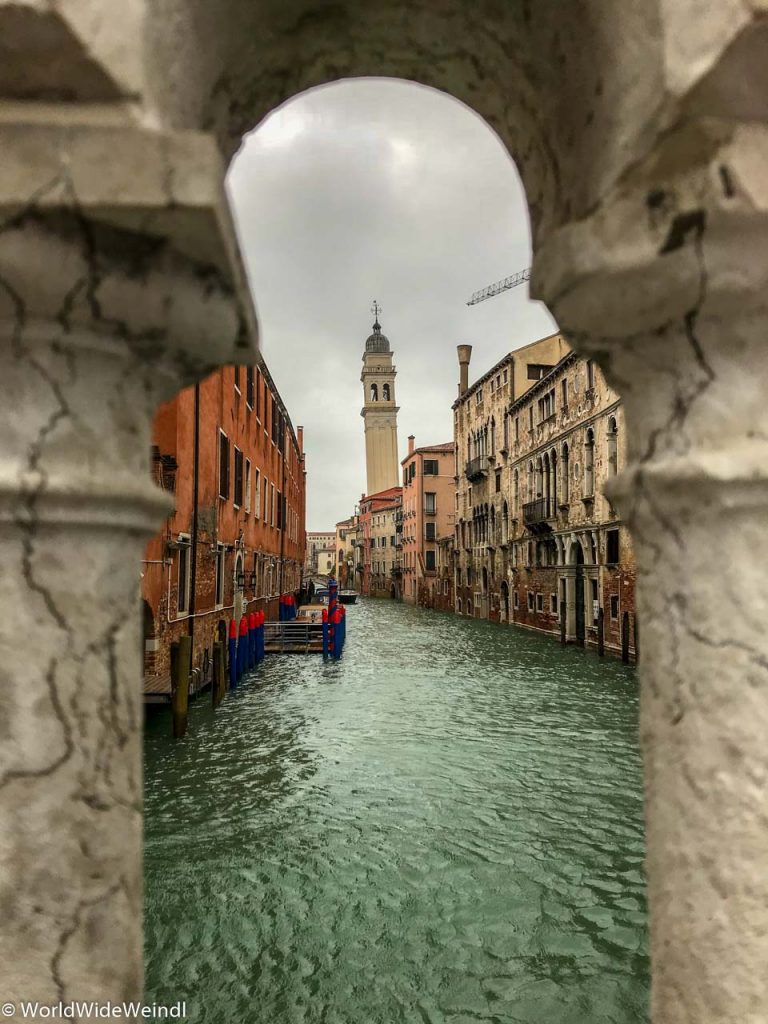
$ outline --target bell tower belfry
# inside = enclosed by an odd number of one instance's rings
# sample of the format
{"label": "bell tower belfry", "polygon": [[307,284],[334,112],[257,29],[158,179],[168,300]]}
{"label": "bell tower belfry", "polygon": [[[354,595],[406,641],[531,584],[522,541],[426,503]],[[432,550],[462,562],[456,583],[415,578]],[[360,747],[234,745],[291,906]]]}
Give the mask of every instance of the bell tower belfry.
{"label": "bell tower belfry", "polygon": [[393,364],[389,341],[382,333],[379,321],[380,308],[375,300],[371,311],[374,315],[373,333],[366,339],[361,378],[364,391],[364,404],[361,414],[364,420],[366,447],[367,494],[373,494],[386,489],[399,486],[399,470],[397,428],[397,414],[399,409],[395,403],[395,382],[396,370]]}

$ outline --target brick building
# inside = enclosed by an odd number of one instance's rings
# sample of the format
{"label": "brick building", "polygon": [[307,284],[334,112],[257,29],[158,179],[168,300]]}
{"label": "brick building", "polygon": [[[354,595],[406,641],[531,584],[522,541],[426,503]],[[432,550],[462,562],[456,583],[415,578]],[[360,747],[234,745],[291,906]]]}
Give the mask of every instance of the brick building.
{"label": "brick building", "polygon": [[498,366],[464,393],[455,405],[456,423],[462,430],[456,442],[468,457],[458,471],[455,573],[456,611],[462,614],[510,622],[559,635],[563,629],[567,641],[587,645],[597,644],[599,617],[602,611],[605,647],[619,652],[624,638],[632,654],[635,646],[635,565],[629,535],[603,491],[604,482],[624,465],[626,439],[622,403],[593,364],[567,351],[554,367],[547,369],[538,343],[518,351],[537,360],[526,376],[527,384],[515,399],[502,398],[500,434],[494,429],[495,403],[488,410],[484,391],[492,379],[495,394],[503,377]]}
{"label": "brick building", "polygon": [[406,602],[433,606],[438,570],[438,540],[453,533],[454,519],[455,467],[454,442],[416,448],[415,439],[412,434],[408,440],[408,454],[401,464],[403,472],[402,523],[402,551],[403,597]]}
{"label": "brick building", "polygon": [[145,675],[168,676],[170,665],[170,643],[183,634],[192,634],[193,689],[210,677],[213,642],[226,636],[229,619],[257,609],[276,619],[279,594],[299,589],[305,548],[305,474],[302,427],[294,428],[265,363],[247,367],[222,367],[196,386],[183,391],[158,409],[153,428],[153,464],[158,483],[174,494],[175,508],[158,534],[147,545],[142,570],[145,661]]}

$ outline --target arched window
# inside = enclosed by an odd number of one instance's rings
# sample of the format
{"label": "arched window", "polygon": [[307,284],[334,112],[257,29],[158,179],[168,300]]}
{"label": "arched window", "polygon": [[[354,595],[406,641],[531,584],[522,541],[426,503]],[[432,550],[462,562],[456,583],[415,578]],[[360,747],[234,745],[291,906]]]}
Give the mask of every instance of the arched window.
{"label": "arched window", "polygon": [[549,454],[551,479],[551,514],[555,516],[558,503],[558,489],[557,466],[557,452],[553,448]]}
{"label": "arched window", "polygon": [[585,461],[584,484],[584,497],[592,497],[594,494],[594,434],[591,428],[587,431],[585,443]]}
{"label": "arched window", "polygon": [[537,499],[541,498],[543,494],[543,465],[541,457],[539,457],[536,464],[535,483],[535,491],[534,498]]}
{"label": "arched window", "polygon": [[507,543],[509,534],[509,526],[508,505],[505,500],[502,507],[502,543]]}
{"label": "arched window", "polygon": [[503,427],[503,446],[505,451],[509,448],[509,415],[507,411],[504,412]]}
{"label": "arched window", "polygon": [[528,494],[527,499],[529,502],[533,500],[535,496],[534,489],[534,469],[533,462],[529,462],[528,469]]}
{"label": "arched window", "polygon": [[491,506],[490,513],[490,542],[495,545],[496,539],[496,523],[495,510],[494,506]]}
{"label": "arched window", "polygon": [[371,397],[371,401],[378,401],[378,385],[374,382],[371,386],[370,391]]}
{"label": "arched window", "polygon": [[495,418],[492,417],[490,424],[490,454],[493,455],[495,454]]}
{"label": "arched window", "polygon": [[618,449],[617,445],[618,433],[617,423],[615,417],[610,417],[608,425],[607,443],[608,465],[608,472],[610,476],[616,475],[618,471]]}
{"label": "arched window", "polygon": [[564,443],[562,447],[561,457],[562,473],[562,486],[561,491],[563,504],[568,504],[569,500],[570,479],[569,450],[568,444]]}
{"label": "arched window", "polygon": [[519,473],[518,469],[515,469],[514,474],[513,506],[515,517],[519,518],[519,502],[520,498],[519,487]]}
{"label": "arched window", "polygon": [[462,600],[459,598],[457,601],[457,610],[458,614],[462,614]]}
{"label": "arched window", "polygon": [[389,383],[384,383],[382,389],[382,397],[384,401],[390,401],[390,387]]}

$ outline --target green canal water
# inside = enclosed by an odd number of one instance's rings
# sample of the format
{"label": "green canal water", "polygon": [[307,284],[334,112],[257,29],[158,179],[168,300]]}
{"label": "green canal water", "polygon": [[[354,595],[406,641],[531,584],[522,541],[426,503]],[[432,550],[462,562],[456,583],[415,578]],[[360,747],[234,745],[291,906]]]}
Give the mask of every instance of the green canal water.
{"label": "green canal water", "polygon": [[646,1018],[648,985],[640,767],[637,743],[637,681],[633,670],[528,632],[382,602],[367,602],[349,609],[347,646],[341,662],[324,664],[319,656],[273,656],[213,713],[205,696],[193,706],[188,737],[174,745],[166,712],[149,717],[146,739],[146,953],[148,998],[165,1004],[186,998],[190,1020],[212,1024],[471,1024],[634,1024]]}

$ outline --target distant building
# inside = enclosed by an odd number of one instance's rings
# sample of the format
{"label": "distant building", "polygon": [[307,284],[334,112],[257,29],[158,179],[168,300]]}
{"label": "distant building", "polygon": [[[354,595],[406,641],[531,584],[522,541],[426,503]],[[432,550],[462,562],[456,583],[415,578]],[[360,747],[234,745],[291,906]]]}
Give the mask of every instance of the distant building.
{"label": "distant building", "polygon": [[302,427],[294,428],[264,361],[250,367],[221,367],[195,387],[187,388],[157,410],[153,428],[153,467],[157,482],[174,496],[175,509],[156,536],[147,545],[142,570],[145,676],[168,677],[170,670],[170,644],[184,634],[192,635],[192,689],[211,679],[213,642],[227,638],[229,621],[253,610],[264,610],[269,617],[277,617],[279,594],[299,589],[305,542],[305,480]]}
{"label": "distant building", "polygon": [[330,570],[319,567],[327,565],[327,557],[321,558],[321,552],[334,551],[335,539],[335,531],[307,531],[306,536],[306,551],[304,565],[305,575],[322,574],[328,574],[335,564],[335,556]]}
{"label": "distant building", "polygon": [[409,438],[408,454],[403,461],[402,542],[403,599],[410,603],[433,604],[437,578],[439,539],[453,533],[455,517],[455,445],[453,441],[441,444],[415,448],[415,439],[412,434]]}
{"label": "distant building", "polygon": [[335,575],[342,588],[352,588],[354,584],[355,549],[354,544],[356,536],[357,514],[336,524],[335,547]]}
{"label": "distant building", "polygon": [[396,518],[400,512],[402,500],[402,488],[394,487],[372,495],[363,495],[360,501],[358,550],[360,559],[356,567],[356,588],[362,595],[401,597],[400,575],[397,569],[397,556],[396,545],[391,545],[389,538],[396,536]]}
{"label": "distant building", "polygon": [[364,404],[361,412],[364,422],[366,453],[367,493],[372,495],[399,485],[397,426],[398,408],[395,401],[395,382],[396,370],[393,364],[389,341],[381,332],[381,327],[378,321],[379,307],[374,303],[375,320],[372,334],[366,339],[361,378],[364,394]]}

